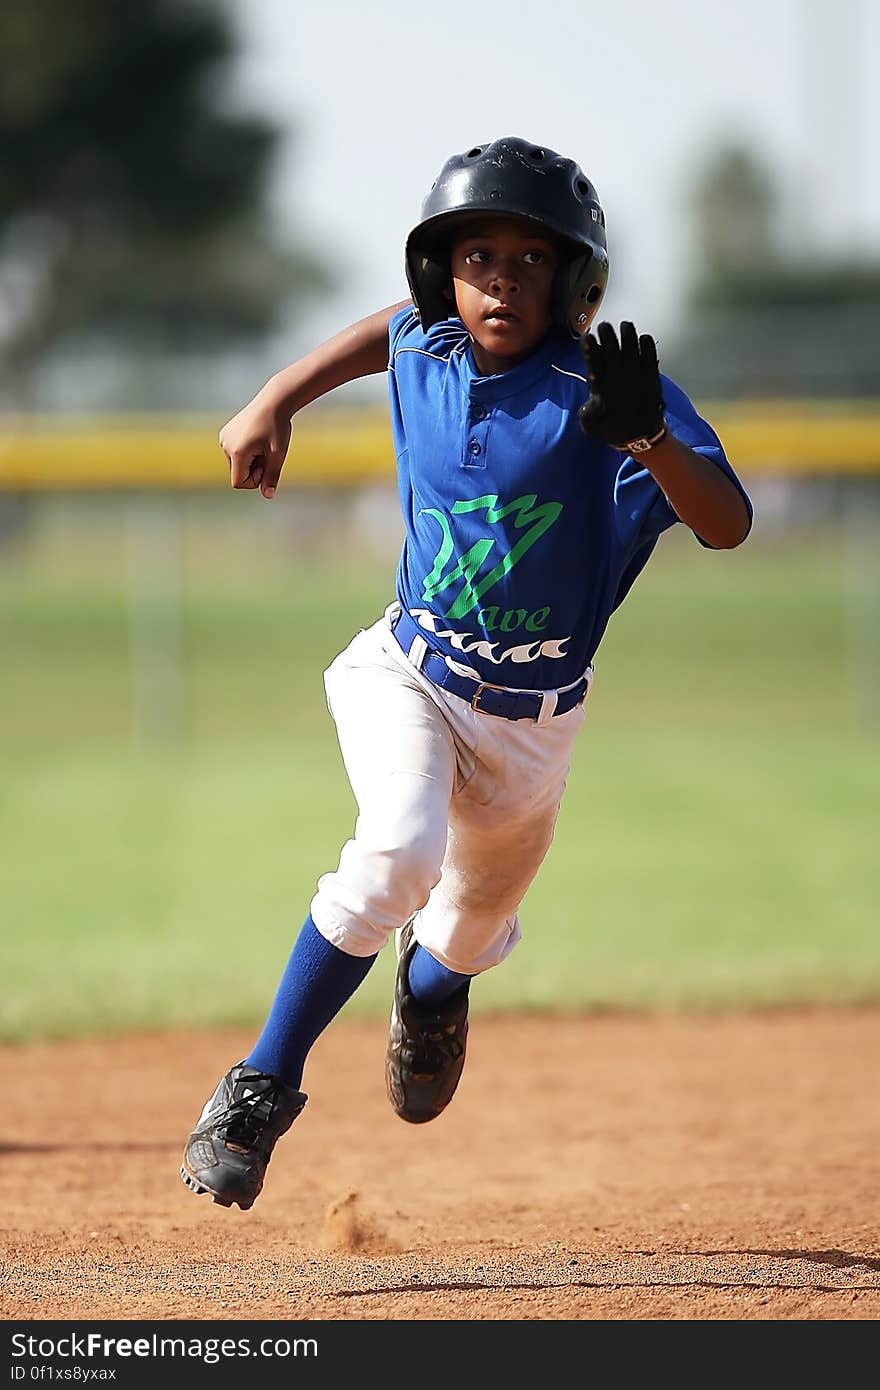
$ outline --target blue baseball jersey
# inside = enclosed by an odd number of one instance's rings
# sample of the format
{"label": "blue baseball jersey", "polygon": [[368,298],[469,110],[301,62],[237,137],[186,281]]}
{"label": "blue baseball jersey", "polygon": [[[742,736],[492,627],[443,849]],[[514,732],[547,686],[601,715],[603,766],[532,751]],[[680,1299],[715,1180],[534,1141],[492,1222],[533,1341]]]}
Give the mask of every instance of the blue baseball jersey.
{"label": "blue baseball jersey", "polygon": [[[423,331],[413,309],[405,308],[391,319],[389,369],[392,427],[405,536],[397,577],[397,599],[420,625],[430,646],[486,682],[523,689],[544,690],[565,687],[579,678],[593,658],[609,620],[648,561],[661,533],[679,520],[659,486],[642,463],[584,435],[577,414],[589,391],[579,342],[552,332],[529,358],[499,375],[483,376],[477,371],[464,325],[454,317]],[[678,386],[664,376],[662,386],[667,427],[685,444],[715,462],[738,487],[752,516],[750,501],[726,459],[720,441]]]}

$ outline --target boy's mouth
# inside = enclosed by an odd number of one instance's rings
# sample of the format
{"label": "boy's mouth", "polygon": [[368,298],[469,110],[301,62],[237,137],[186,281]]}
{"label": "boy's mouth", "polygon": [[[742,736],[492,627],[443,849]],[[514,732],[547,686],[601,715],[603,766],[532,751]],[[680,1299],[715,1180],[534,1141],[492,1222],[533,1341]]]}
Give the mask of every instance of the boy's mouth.
{"label": "boy's mouth", "polygon": [[488,323],[513,323],[518,321],[519,317],[514,311],[503,305],[500,305],[487,312],[484,316],[484,320]]}

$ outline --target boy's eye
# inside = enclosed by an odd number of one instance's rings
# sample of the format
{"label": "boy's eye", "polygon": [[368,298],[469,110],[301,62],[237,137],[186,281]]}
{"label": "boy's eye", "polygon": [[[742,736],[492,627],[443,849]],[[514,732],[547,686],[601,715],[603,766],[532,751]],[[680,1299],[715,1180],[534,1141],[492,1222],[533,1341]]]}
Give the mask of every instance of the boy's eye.
{"label": "boy's eye", "polygon": [[[485,246],[473,246],[464,253],[465,262],[480,265],[490,264],[493,258],[493,249]],[[537,248],[531,248],[520,254],[522,262],[531,266],[537,266],[545,264],[548,259],[548,253],[545,249]]]}

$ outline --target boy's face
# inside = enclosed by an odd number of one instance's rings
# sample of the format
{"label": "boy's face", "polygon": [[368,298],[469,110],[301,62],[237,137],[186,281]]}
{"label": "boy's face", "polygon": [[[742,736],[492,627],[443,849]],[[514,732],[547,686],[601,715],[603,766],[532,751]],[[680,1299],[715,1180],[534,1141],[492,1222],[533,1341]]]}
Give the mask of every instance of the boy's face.
{"label": "boy's face", "polygon": [[505,371],[530,355],[551,326],[551,300],[554,277],[560,262],[560,250],[550,234],[521,218],[478,214],[468,225],[455,231],[450,248],[450,261],[457,312],[472,338],[475,363],[484,376]]}

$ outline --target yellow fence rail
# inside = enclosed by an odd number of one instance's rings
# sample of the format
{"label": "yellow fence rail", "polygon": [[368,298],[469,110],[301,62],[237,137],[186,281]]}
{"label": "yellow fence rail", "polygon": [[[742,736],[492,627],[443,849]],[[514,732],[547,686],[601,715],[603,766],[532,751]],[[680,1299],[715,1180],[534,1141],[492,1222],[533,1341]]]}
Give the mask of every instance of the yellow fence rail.
{"label": "yellow fence rail", "polygon": [[[179,416],[61,417],[9,416],[0,419],[0,491],[27,493],[124,489],[223,488],[228,480],[225,460],[218,444],[218,418]],[[767,473],[802,475],[866,475],[880,471],[880,402],[826,402],[821,405],[789,401],[701,405],[701,411],[714,425],[734,466],[744,474]],[[387,414],[379,409],[356,413],[324,411],[295,421],[293,442],[284,473],[285,482],[311,486],[334,486],[392,479],[395,468]]]}

